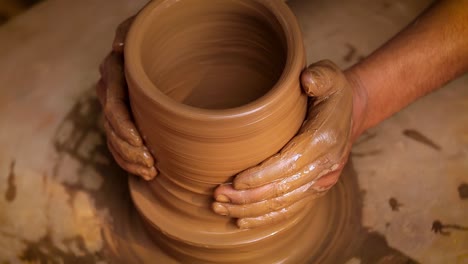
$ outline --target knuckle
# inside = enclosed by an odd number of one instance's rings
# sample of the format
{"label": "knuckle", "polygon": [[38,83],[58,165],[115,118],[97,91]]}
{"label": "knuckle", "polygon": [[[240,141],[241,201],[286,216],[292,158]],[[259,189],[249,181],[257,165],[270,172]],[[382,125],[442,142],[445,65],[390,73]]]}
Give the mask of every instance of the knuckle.
{"label": "knuckle", "polygon": [[[238,210],[232,210],[229,208],[228,210],[232,211],[233,214],[234,212],[239,216],[237,217],[245,217],[249,216],[248,211],[249,213],[248,206],[244,204],[245,205],[241,205],[237,208]],[[238,211],[236,212],[234,211]]]}
{"label": "knuckle", "polygon": [[248,203],[250,199],[246,196],[248,195],[240,195],[239,200],[240,203],[244,205]]}
{"label": "knuckle", "polygon": [[268,200],[267,204],[270,211],[276,211],[281,209],[284,208],[285,204],[285,203],[284,199],[280,199],[277,198],[273,199]]}
{"label": "knuckle", "polygon": [[138,162],[138,155],[136,155],[135,151],[134,151],[131,149],[127,147],[129,146],[119,139],[117,139],[119,147],[118,146],[119,153],[125,161],[133,164]]}
{"label": "knuckle", "polygon": [[282,180],[274,185],[275,193],[275,197],[277,197],[281,196],[285,194],[289,191],[290,184],[284,180]]}
{"label": "knuckle", "polygon": [[140,155],[142,159],[148,167],[149,166],[153,166],[154,160],[150,153],[147,151],[145,151],[144,149],[140,151]]}

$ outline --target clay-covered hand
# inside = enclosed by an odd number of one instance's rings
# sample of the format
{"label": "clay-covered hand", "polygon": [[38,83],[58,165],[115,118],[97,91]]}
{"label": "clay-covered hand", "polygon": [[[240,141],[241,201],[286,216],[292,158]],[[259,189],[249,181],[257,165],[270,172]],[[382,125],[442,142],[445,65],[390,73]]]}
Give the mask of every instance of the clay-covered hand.
{"label": "clay-covered hand", "polygon": [[157,174],[154,164],[154,159],[148,150],[144,145],[141,137],[133,122],[129,111],[128,100],[128,91],[124,73],[124,59],[123,55],[124,41],[134,17],[131,17],[118,26],[113,44],[112,52],[105,59],[100,68],[101,78],[96,87],[99,99],[104,111],[104,126],[107,137],[107,144],[115,160],[122,168],[131,173],[142,177],[147,180],[153,179]]}
{"label": "clay-covered hand", "polygon": [[321,196],[335,184],[348,158],[351,146],[351,137],[353,102],[353,92],[350,84],[343,73],[336,65],[329,61],[322,61],[308,67],[302,74],[301,81],[304,91],[311,96],[306,120],[297,135],[277,154],[269,158],[257,166],[246,170],[237,175],[232,184],[221,185],[215,190],[214,197],[213,209],[217,214],[238,218],[237,225],[241,228],[251,228],[278,222],[294,216],[304,208],[311,200]]}

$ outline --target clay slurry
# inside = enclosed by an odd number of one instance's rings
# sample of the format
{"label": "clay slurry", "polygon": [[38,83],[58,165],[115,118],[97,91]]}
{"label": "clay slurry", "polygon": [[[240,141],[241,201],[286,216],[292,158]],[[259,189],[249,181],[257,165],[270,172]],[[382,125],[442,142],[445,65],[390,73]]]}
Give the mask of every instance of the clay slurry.
{"label": "clay slurry", "polygon": [[270,23],[253,11],[235,1],[185,1],[173,5],[157,17],[157,21],[145,38],[142,45],[151,47],[152,53],[144,53],[143,62],[148,75],[158,89],[176,101],[195,107],[209,109],[223,109],[241,106],[257,99],[269,91],[275,84],[281,75],[284,68],[286,57],[285,40],[278,34]]}

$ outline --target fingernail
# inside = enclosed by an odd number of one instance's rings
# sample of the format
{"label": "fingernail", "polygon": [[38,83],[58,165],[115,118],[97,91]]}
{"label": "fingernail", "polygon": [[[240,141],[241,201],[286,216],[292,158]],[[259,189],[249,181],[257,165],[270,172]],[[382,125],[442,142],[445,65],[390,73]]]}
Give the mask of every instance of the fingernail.
{"label": "fingernail", "polygon": [[146,181],[150,181],[154,178],[152,177],[150,177],[152,176],[145,173],[141,173],[140,176]]}
{"label": "fingernail", "polygon": [[249,229],[248,223],[249,222],[244,219],[238,219],[237,222],[237,226],[241,229]]}
{"label": "fingernail", "polygon": [[159,173],[157,169],[153,166],[153,167],[150,168],[150,171],[153,178],[157,176]]}
{"label": "fingernail", "polygon": [[158,173],[156,169],[153,166],[152,168],[146,169],[142,169],[139,174],[147,181],[151,181],[152,180],[156,177]]}
{"label": "fingernail", "polygon": [[311,85],[315,85],[315,81],[313,78],[312,74],[308,71],[306,70],[301,76],[301,82],[304,90],[308,96],[315,96],[313,88],[312,89]]}
{"label": "fingernail", "polygon": [[229,214],[229,212],[226,207],[218,203],[215,203],[213,206],[213,210],[218,214],[225,216],[228,216]]}
{"label": "fingernail", "polygon": [[158,174],[158,171],[154,168],[156,167],[151,167],[149,170],[149,180],[153,180]]}
{"label": "fingernail", "polygon": [[146,167],[150,168],[154,166],[154,160],[150,154],[146,149],[143,149],[142,158],[143,159],[142,162]]}
{"label": "fingernail", "polygon": [[222,195],[218,195],[216,198],[216,201],[224,203],[229,203],[231,202],[229,198],[227,196],[220,194]]}

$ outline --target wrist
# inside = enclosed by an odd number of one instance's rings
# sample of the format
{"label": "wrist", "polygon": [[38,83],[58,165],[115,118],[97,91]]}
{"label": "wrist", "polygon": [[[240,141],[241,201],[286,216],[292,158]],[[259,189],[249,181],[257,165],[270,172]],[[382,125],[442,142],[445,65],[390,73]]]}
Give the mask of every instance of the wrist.
{"label": "wrist", "polygon": [[353,95],[353,111],[352,118],[351,139],[353,143],[367,128],[366,125],[366,121],[368,110],[368,94],[366,89],[362,82],[360,77],[354,67],[350,67],[352,68],[347,69],[344,73],[351,87]]}

